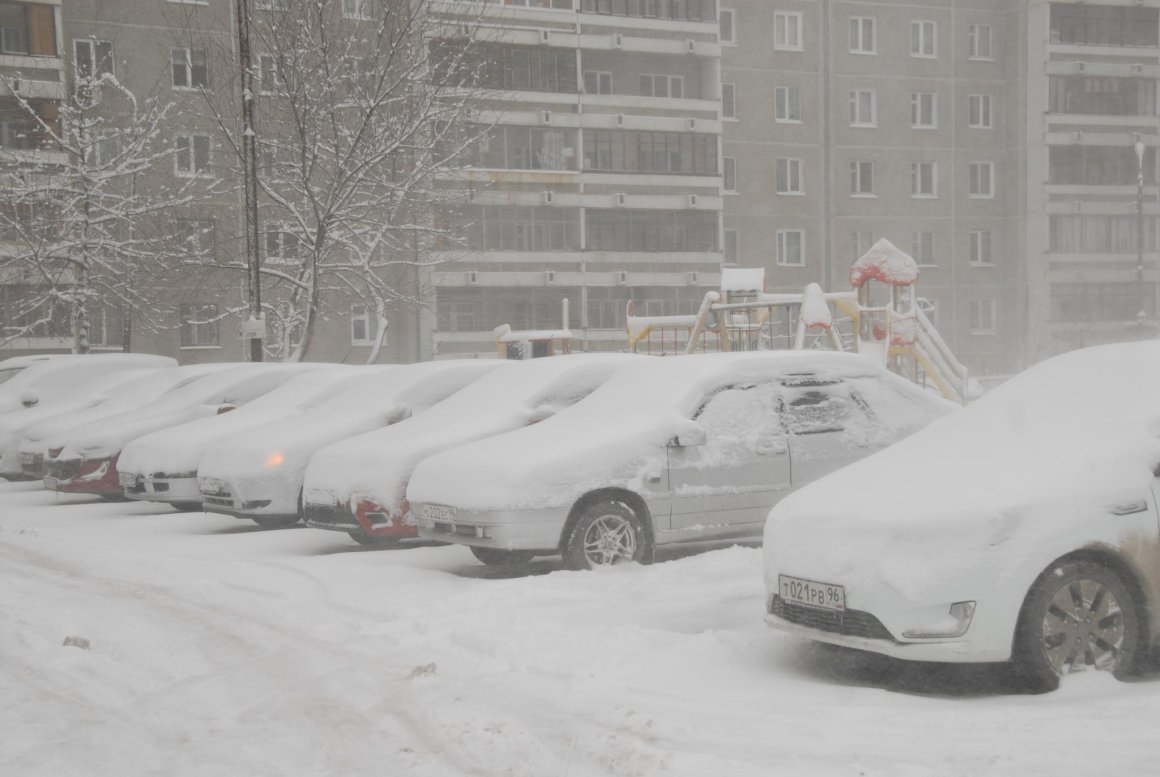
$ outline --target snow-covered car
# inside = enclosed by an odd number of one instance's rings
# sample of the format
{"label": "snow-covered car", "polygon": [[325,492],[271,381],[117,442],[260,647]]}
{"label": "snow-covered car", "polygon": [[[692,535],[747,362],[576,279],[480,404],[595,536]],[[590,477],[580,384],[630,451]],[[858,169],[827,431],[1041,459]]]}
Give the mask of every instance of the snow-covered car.
{"label": "snow-covered car", "polygon": [[291,422],[273,422],[250,430],[246,438],[208,448],[198,469],[198,482],[204,509],[250,519],[263,526],[293,525],[301,519],[303,474],[312,455],[321,448],[340,440],[402,421],[435,405],[493,370],[508,367],[498,360],[451,360],[390,367],[389,373],[361,378],[358,384],[336,395]]}
{"label": "snow-covered car", "polygon": [[111,498],[123,496],[117,464],[121,449],[129,442],[148,433],[199,418],[205,418],[235,409],[274,389],[296,374],[321,367],[316,364],[247,363],[216,372],[166,394],[150,403],[69,431],[47,444],[46,474],[43,482],[47,489],[71,493],[89,493]]}
{"label": "snow-covered car", "polygon": [[[117,354],[55,355],[50,358],[30,357],[15,357],[21,360],[11,368],[19,370],[0,385],[0,417],[14,413],[18,414],[34,407],[44,407],[77,398],[83,398],[91,392],[95,382],[119,371],[174,366],[178,363],[173,358],[144,354]],[[8,364],[12,359],[0,362],[0,366]]]}
{"label": "snow-covered car", "polygon": [[127,444],[118,459],[119,481],[127,498],[169,503],[182,510],[201,509],[201,498],[197,478],[198,466],[206,449],[222,442],[242,438],[256,427],[275,422],[295,419],[360,380],[396,368],[380,366],[329,365],[294,377],[279,387],[230,413],[192,421],[145,435]]}
{"label": "snow-covered car", "polygon": [[56,355],[46,354],[31,355],[10,357],[0,361],[0,385],[5,383],[28,367],[39,362],[47,361],[56,357]]}
{"label": "snow-covered car", "polygon": [[688,541],[717,541],[760,536],[769,508],[787,492],[883,447],[953,409],[951,405],[890,372],[868,358],[846,353],[789,351],[677,356],[628,365],[577,406],[536,426],[450,450],[424,460],[413,473],[407,495],[418,520],[420,537],[467,544],[483,563],[507,563],[560,552],[567,567],[581,569],[625,560],[648,561],[657,546]]}
{"label": "snow-covered car", "polygon": [[24,479],[42,480],[46,473],[49,441],[58,441],[63,448],[63,439],[72,431],[106,418],[139,408],[156,400],[168,392],[175,390],[200,378],[236,366],[229,363],[213,363],[173,367],[157,368],[143,375],[130,370],[131,378],[118,384],[111,389],[104,400],[96,404],[49,417],[21,428],[18,451],[21,474]]}
{"label": "snow-covered car", "polygon": [[305,515],[308,526],[345,532],[362,544],[384,544],[417,535],[416,520],[405,497],[410,472],[426,457],[454,446],[538,423],[581,400],[622,367],[645,358],[626,354],[577,354],[516,362],[501,372],[489,375],[421,416],[389,429],[368,433],[318,452],[307,471],[304,486]]}
{"label": "snow-covered car", "polygon": [[1160,343],[1153,341],[1075,351],[1043,362],[896,446],[792,495],[771,511],[765,533],[766,621],[774,628],[816,640],[918,661],[955,662],[1011,662],[1023,683],[1046,691],[1071,671],[1090,668],[1129,673],[1160,635],[1160,534],[1157,510],[1160,466]]}

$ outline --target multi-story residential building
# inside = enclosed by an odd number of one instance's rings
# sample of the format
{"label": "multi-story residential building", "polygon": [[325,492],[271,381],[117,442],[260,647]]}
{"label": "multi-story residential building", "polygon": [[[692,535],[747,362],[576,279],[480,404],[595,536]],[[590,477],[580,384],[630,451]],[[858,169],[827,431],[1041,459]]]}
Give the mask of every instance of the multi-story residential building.
{"label": "multi-story residential building", "polygon": [[[633,300],[640,314],[694,313],[706,291],[720,285],[720,148],[721,102],[716,0],[507,0],[501,3],[446,3],[451,19],[458,7],[484,8],[482,24],[467,33],[481,40],[483,108],[478,118],[482,135],[453,184],[473,187],[472,203],[453,217],[464,236],[463,246],[443,245],[444,263],[430,277],[435,309],[424,318],[437,356],[495,352],[493,328],[505,323],[518,330],[560,328],[562,299],[569,299],[571,328],[589,351],[624,348],[626,302]],[[451,23],[448,35],[461,32]]]}
{"label": "multi-story residential building", "polygon": [[794,291],[812,280],[833,291],[848,288],[848,266],[881,237],[914,256],[922,271],[918,291],[928,312],[957,355],[976,373],[1007,373],[1017,368],[1023,360],[1026,285],[1023,226],[1023,4],[976,0],[917,0],[903,5],[871,0],[722,0],[721,19],[723,93],[727,95],[723,135],[725,263],[766,267],[769,290]]}

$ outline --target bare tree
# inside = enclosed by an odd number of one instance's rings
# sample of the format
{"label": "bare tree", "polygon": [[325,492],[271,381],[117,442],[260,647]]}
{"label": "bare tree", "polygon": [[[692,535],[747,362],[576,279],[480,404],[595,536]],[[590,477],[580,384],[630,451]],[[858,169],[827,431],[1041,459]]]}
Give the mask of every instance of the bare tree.
{"label": "bare tree", "polygon": [[[298,361],[308,351],[319,317],[338,312],[339,301],[357,301],[373,310],[380,345],[390,309],[419,303],[417,273],[442,231],[435,213],[464,196],[464,186],[439,183],[458,163],[459,149],[470,140],[461,129],[478,102],[472,75],[473,36],[464,36],[457,46],[430,46],[435,28],[444,23],[432,16],[427,0],[373,3],[369,0],[277,0],[259,6],[250,26],[257,100],[263,304],[269,335],[267,347],[273,357]],[[242,157],[236,95],[207,89],[203,93],[228,145]],[[216,267],[246,272],[242,257],[217,259]],[[463,31],[463,17],[454,29]]]}
{"label": "bare tree", "polygon": [[146,186],[150,172],[176,152],[162,138],[162,126],[172,106],[154,97],[139,98],[117,80],[99,58],[69,69],[76,75],[67,99],[57,107],[22,96],[17,85],[4,75],[0,77],[19,107],[20,148],[0,150],[0,164],[6,171],[0,184],[0,233],[10,248],[0,256],[0,282],[5,294],[0,345],[24,336],[71,333],[74,353],[88,352],[94,319],[107,324],[132,307],[139,322],[157,322],[151,288],[167,262],[184,252],[171,213],[196,199],[191,187],[159,188]]}

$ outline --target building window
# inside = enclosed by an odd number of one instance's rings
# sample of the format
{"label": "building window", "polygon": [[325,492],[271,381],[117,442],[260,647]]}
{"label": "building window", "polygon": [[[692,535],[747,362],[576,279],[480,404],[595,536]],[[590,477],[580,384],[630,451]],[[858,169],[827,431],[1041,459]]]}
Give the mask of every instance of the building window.
{"label": "building window", "polygon": [[973,198],[990,198],[994,197],[993,180],[993,162],[969,162],[969,196]]}
{"label": "building window", "polygon": [[1157,47],[1160,33],[1159,12],[1156,7],[1145,8],[1126,3],[1114,6],[1064,3],[1050,3],[1050,42],[1058,44],[1112,46]]}
{"label": "building window", "polygon": [[342,0],[342,14],[344,18],[363,20],[368,20],[372,18],[372,0]]}
{"label": "building window", "polygon": [[111,42],[85,39],[76,39],[74,43],[74,66],[77,80],[87,80],[105,75],[113,75],[114,71],[113,51]]}
{"label": "building window", "polygon": [[175,171],[178,176],[189,177],[208,176],[212,174],[210,152],[210,137],[205,135],[181,135],[176,138],[175,145]]}
{"label": "building window", "polygon": [[969,304],[970,330],[971,334],[992,334],[996,332],[995,317],[995,299],[984,299],[982,300],[971,300]]}
{"label": "building window", "polygon": [[910,173],[911,177],[911,196],[917,198],[932,198],[937,196],[937,167],[934,161],[918,161],[911,163]]}
{"label": "building window", "polygon": [[720,9],[719,14],[719,40],[721,44],[728,45],[736,45],[735,30],[735,12],[730,9]]}
{"label": "building window", "polygon": [[261,94],[270,95],[286,88],[288,82],[284,68],[284,61],[280,58],[273,55],[260,55],[259,60],[259,90]]}
{"label": "building window", "polygon": [[115,348],[123,347],[124,342],[124,317],[122,311],[112,306],[95,304],[90,306],[88,313],[89,323],[88,342],[92,347]]}
{"label": "building window", "polygon": [[1077,76],[1054,76],[1049,76],[1048,112],[1054,114],[1110,115],[1115,116],[1156,116],[1156,79],[1134,78]]}
{"label": "building window", "polygon": [[585,93],[589,94],[612,94],[612,73],[603,71],[584,71],[583,76]]}
{"label": "building window", "polygon": [[90,144],[85,150],[85,161],[89,166],[99,169],[104,169],[112,165],[121,153],[120,134],[106,133],[90,140]]}
{"label": "building window", "polygon": [[445,243],[478,251],[574,251],[580,249],[580,209],[555,206],[533,207],[490,207],[468,206],[454,211],[446,217],[449,233]]}
{"label": "building window", "polygon": [[873,232],[868,230],[858,230],[851,233],[851,239],[853,254],[851,259],[855,261],[868,252],[875,242]]}
{"label": "building window", "polygon": [[930,231],[916,231],[912,233],[911,252],[912,257],[919,266],[935,266],[934,249],[934,233]]}
{"label": "building window", "polygon": [[875,21],[873,17],[849,17],[849,52],[860,54],[876,54]]}
{"label": "building window", "polygon": [[212,219],[180,219],[176,225],[176,237],[181,250],[192,256],[201,257],[212,257],[214,253],[215,241],[215,226]]}
{"label": "building window", "polygon": [[[1137,251],[1139,220],[1136,215],[1100,215],[1061,214],[1049,216],[1049,252],[1064,254],[1133,254]],[[1159,244],[1157,237],[1158,225],[1154,219],[1145,219],[1145,226],[1143,251],[1156,251]]]}
{"label": "building window", "polygon": [[656,74],[642,74],[639,78],[641,96],[668,98],[682,98],[684,93],[684,80],[683,76]]}
{"label": "building window", "polygon": [[301,252],[302,241],[300,237],[284,229],[275,228],[266,231],[264,237],[264,256],[266,261],[275,264],[293,264],[298,260]]}
{"label": "building window", "polygon": [[786,266],[804,266],[804,232],[800,230],[778,230],[776,234],[776,264]]}
{"label": "building window", "polygon": [[722,117],[728,119],[733,119],[737,118],[735,93],[735,84],[731,83],[721,83],[721,107]]}
{"label": "building window", "polygon": [[968,29],[968,55],[970,59],[993,60],[992,37],[992,26],[988,24],[969,24]]}
{"label": "building window", "polygon": [[798,195],[803,194],[801,176],[801,159],[777,158],[776,163],[776,193],[784,195]]}
{"label": "building window", "polygon": [[58,6],[41,3],[22,3],[2,2],[0,6],[0,53],[37,56],[58,56],[56,37],[56,16]]}
{"label": "building window", "polygon": [[935,58],[937,54],[935,37],[937,26],[934,21],[916,20],[910,22],[910,34],[911,42],[910,51],[912,57],[929,58]]}
{"label": "building window", "polygon": [[364,304],[351,305],[350,319],[351,323],[351,345],[375,345],[375,340],[373,333],[372,322],[375,318],[372,306]]}
{"label": "building window", "polygon": [[937,128],[937,92],[911,92],[911,128],[932,129]]}
{"label": "building window", "polygon": [[850,127],[877,127],[876,104],[876,90],[860,89],[862,90],[850,90],[849,95],[849,105]]}
{"label": "building window", "polygon": [[801,106],[800,87],[794,86],[777,86],[775,90],[775,121],[783,122],[801,123]]}
{"label": "building window", "polygon": [[969,234],[970,244],[969,248],[970,264],[980,266],[993,266],[992,251],[992,234],[990,230],[972,230]]}
{"label": "building window", "polygon": [[608,210],[590,209],[586,212],[585,229],[585,245],[588,249],[602,251],[633,251],[720,252],[719,214],[715,212],[691,210],[669,211],[637,210],[618,208]]}
{"label": "building window", "polygon": [[738,191],[737,184],[736,157],[723,157],[723,191],[730,193],[735,193]]}
{"label": "building window", "polygon": [[803,51],[802,34],[802,12],[774,12],[774,48],[778,50]]}
{"label": "building window", "polygon": [[723,259],[724,265],[737,265],[739,260],[739,239],[737,230],[730,230],[724,230]]}
{"label": "building window", "polygon": [[850,192],[852,196],[874,196],[875,183],[874,178],[874,163],[870,161],[850,161]]}
{"label": "building window", "polygon": [[991,98],[990,94],[972,94],[968,96],[969,109],[968,114],[968,125],[972,128],[992,128],[992,121]]}
{"label": "building window", "polygon": [[[718,144],[715,136],[698,133],[684,133],[638,130],[614,130],[590,129],[585,131],[583,149],[583,169],[619,172],[673,173],[715,176],[718,172]],[[551,169],[545,166],[553,159],[533,160],[538,169]],[[561,153],[559,157],[560,165],[554,169],[566,169],[565,162],[572,161]],[[513,130],[540,132],[537,128],[507,128]],[[497,149],[488,148],[489,154]],[[565,145],[561,133],[561,146]]]}
{"label": "building window", "polygon": [[219,345],[218,322],[218,312],[217,305],[211,304],[184,304],[179,306],[180,334],[180,344],[182,348],[215,347]]}
{"label": "building window", "polygon": [[183,49],[171,49],[171,60],[172,84],[174,88],[203,88],[208,86],[208,70],[205,52],[203,49]]}

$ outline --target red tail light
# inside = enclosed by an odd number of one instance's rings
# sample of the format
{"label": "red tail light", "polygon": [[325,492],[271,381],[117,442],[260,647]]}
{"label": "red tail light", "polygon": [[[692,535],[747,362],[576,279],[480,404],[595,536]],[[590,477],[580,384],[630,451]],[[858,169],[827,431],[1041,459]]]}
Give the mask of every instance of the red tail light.
{"label": "red tail light", "polygon": [[49,458],[55,458],[59,456],[63,449],[63,446],[48,449],[47,452]]}

